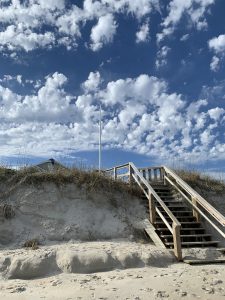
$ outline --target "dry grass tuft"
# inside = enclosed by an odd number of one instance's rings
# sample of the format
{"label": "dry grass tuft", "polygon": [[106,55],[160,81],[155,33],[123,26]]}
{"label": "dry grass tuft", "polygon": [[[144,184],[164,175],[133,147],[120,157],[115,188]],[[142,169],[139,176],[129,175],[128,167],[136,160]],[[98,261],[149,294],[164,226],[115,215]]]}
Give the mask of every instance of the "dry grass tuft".
{"label": "dry grass tuft", "polygon": [[3,212],[4,217],[7,219],[13,218],[15,215],[15,213],[12,206],[13,205],[5,204],[1,207],[0,205],[0,207]]}
{"label": "dry grass tuft", "polygon": [[29,240],[24,243],[23,247],[27,248],[31,248],[32,250],[36,250],[40,247],[37,246],[40,245],[39,241],[36,239],[31,239],[33,240]]}
{"label": "dry grass tuft", "polygon": [[219,194],[223,194],[225,191],[225,185],[224,181],[215,179],[207,175],[205,175],[197,171],[191,171],[180,169],[179,170],[175,170],[175,171],[183,180],[189,184],[192,188],[207,192],[215,192]]}
{"label": "dry grass tuft", "polygon": [[8,180],[9,178],[9,177],[13,176],[16,172],[16,170],[6,168],[2,166],[0,166],[0,181],[4,181],[3,182]]}

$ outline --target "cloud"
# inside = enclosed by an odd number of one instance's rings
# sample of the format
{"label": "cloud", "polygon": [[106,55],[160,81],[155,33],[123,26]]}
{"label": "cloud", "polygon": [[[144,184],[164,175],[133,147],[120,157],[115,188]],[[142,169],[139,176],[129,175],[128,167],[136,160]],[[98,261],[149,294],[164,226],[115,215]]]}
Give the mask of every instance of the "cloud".
{"label": "cloud", "polygon": [[[17,155],[20,148],[25,146],[27,154],[35,156],[50,156],[59,154],[67,156],[77,151],[98,149],[98,133],[99,101],[102,105],[103,124],[103,149],[121,148],[150,156],[160,160],[177,158],[186,161],[192,160],[198,162],[208,159],[225,159],[224,143],[219,132],[224,132],[224,109],[218,106],[208,108],[208,104],[206,99],[195,100],[189,105],[181,94],[173,93],[168,91],[167,81],[145,74],[141,74],[135,78],[120,78],[114,81],[104,82],[98,72],[91,72],[82,85],[83,90],[77,97],[67,91],[67,77],[63,74],[56,72],[39,81],[39,85],[32,94],[20,95],[13,90],[3,86],[4,82],[0,82],[0,135],[1,145],[0,152],[1,156],[10,155]],[[23,78],[23,84],[27,79]],[[36,83],[28,82],[35,85]]]}
{"label": "cloud", "polygon": [[156,67],[157,68],[159,68],[165,66],[167,64],[167,60],[166,58],[168,54],[171,49],[172,48],[167,47],[169,46],[164,46],[157,52]]}
{"label": "cloud", "polygon": [[101,82],[101,77],[99,72],[98,71],[96,72],[90,72],[90,73],[87,80],[82,84],[83,87],[86,92],[90,92],[97,91],[98,88]]}
{"label": "cloud", "polygon": [[149,25],[148,23],[144,23],[140,28],[138,32],[136,34],[136,43],[138,43],[145,42],[149,40]]}
{"label": "cloud", "polygon": [[91,31],[91,42],[92,40],[91,48],[93,51],[97,51],[101,49],[104,45],[109,43],[113,41],[114,36],[116,32],[117,25],[112,14],[107,14],[107,15],[100,17],[98,21],[97,25],[94,26]]}
{"label": "cloud", "polygon": [[224,52],[225,50],[225,34],[221,35],[217,36],[219,37],[215,37],[210,40],[209,40],[208,44],[210,49],[212,49],[215,53],[219,54]]}
{"label": "cloud", "polygon": [[11,25],[7,27],[5,31],[0,32],[0,47],[2,44],[3,48],[7,48],[8,50],[12,51],[20,49],[24,49],[27,52],[35,49],[38,47],[43,48],[50,45],[54,44],[54,36],[51,32],[47,32],[43,34],[39,34],[35,33],[28,29],[24,29],[22,25],[17,27],[13,25]]}
{"label": "cloud", "polygon": [[190,35],[188,34],[183,35],[180,39],[180,41],[184,41],[183,42],[189,39]]}
{"label": "cloud", "polygon": [[205,16],[205,12],[206,14],[208,9],[213,3],[214,5],[215,0],[171,0],[168,6],[168,15],[164,19],[162,23],[162,28],[163,28],[162,32],[157,35],[158,41],[159,42],[167,36],[172,34],[183,17],[186,16],[190,22],[191,20],[192,25],[196,27],[197,30],[201,30],[207,27],[207,22]]}
{"label": "cloud", "polygon": [[97,22],[92,28],[90,32],[91,43],[91,50],[96,51],[112,41],[116,32],[117,26],[115,19],[118,14],[123,15],[131,15],[140,21],[148,14],[159,8],[159,0],[135,0],[131,1],[127,0],[100,0],[96,1],[90,0],[84,0],[82,8],[76,5],[67,3],[65,0],[54,1],[54,0],[47,1],[43,0],[29,0],[25,1],[19,0],[8,0],[0,3],[0,25],[1,29],[0,38],[0,51],[5,53],[9,51],[13,52],[8,55],[11,58],[13,53],[16,59],[15,52],[23,50],[27,52],[35,49],[48,47],[63,46],[69,50],[76,49],[78,44],[82,42],[82,30],[88,22],[90,24]]}
{"label": "cloud", "polygon": [[220,60],[217,56],[213,56],[212,60],[210,64],[210,69],[215,72],[219,70],[219,66]]}
{"label": "cloud", "polygon": [[22,75],[19,75],[19,74],[15,76],[8,75],[4,75],[3,78],[0,78],[0,83],[4,83],[7,84],[14,81],[15,82],[18,84],[23,86],[24,84],[23,80]]}
{"label": "cloud", "polygon": [[210,109],[208,112],[209,116],[216,121],[218,121],[223,114],[224,116],[225,110],[223,108],[215,107],[217,108]]}
{"label": "cloud", "polygon": [[65,93],[62,87],[66,82],[67,78],[62,74],[56,72],[51,76],[46,77],[46,81],[44,85],[38,90],[36,95],[29,95],[23,96],[16,94],[9,89],[4,87],[0,86],[0,94],[1,106],[0,113],[1,119],[8,123],[9,122],[29,122],[33,121],[40,122],[64,122],[65,118],[68,122],[72,120],[80,119],[77,112],[76,107],[71,104],[70,103],[73,97]]}
{"label": "cloud", "polygon": [[225,34],[223,34],[209,40],[208,43],[209,48],[217,55],[214,55],[210,64],[210,69],[215,72],[218,71],[222,60],[224,59],[225,55]]}

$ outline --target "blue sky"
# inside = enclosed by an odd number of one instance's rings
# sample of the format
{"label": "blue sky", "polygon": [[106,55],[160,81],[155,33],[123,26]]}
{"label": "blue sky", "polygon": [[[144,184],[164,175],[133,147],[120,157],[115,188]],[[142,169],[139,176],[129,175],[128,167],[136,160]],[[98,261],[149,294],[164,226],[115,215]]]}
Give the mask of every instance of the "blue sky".
{"label": "blue sky", "polygon": [[77,164],[81,162],[91,166],[96,166],[98,162],[98,109],[101,102],[103,113],[103,166],[107,167],[133,160],[138,166],[165,164],[181,166],[185,165],[208,171],[212,174],[225,172],[225,31],[224,15],[225,11],[225,2],[221,0],[90,0],[79,1],[58,0],[1,0],[0,6],[0,144],[1,163],[10,165],[37,162],[52,156],[68,164]]}

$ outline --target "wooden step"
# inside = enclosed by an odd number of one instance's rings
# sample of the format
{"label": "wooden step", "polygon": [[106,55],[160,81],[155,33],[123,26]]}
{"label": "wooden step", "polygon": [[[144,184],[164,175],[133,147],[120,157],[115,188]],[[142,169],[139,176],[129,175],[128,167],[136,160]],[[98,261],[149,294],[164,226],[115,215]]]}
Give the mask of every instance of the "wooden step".
{"label": "wooden step", "polygon": [[173,192],[169,191],[165,191],[163,192],[157,192],[157,193],[160,197],[165,196],[169,196],[174,197],[180,194]]}
{"label": "wooden step", "polygon": [[[192,216],[193,214],[193,212],[189,210],[171,210],[170,208],[170,210],[175,216],[179,215],[183,215],[181,214],[188,216]],[[160,208],[160,212],[164,215],[166,216],[167,214],[163,208],[164,207],[158,207]],[[147,210],[149,210],[149,206],[147,205],[145,206]]]}
{"label": "wooden step", "polygon": [[225,254],[225,248],[218,248],[217,250],[223,254]]}
{"label": "wooden step", "polygon": [[[171,209],[184,210],[188,207],[183,206],[181,202],[180,206],[178,202],[178,204],[172,203],[173,204],[167,203],[165,203],[167,207],[171,210]],[[158,203],[157,208],[161,209],[160,208],[162,208],[162,210],[164,210],[163,207],[159,204]]]}
{"label": "wooden step", "polygon": [[[168,206],[171,211],[174,212],[184,211],[185,212],[193,212],[187,207],[182,206],[178,206],[172,207],[172,206]],[[163,207],[159,206],[158,205],[158,209],[161,211],[164,211]]]}
{"label": "wooden step", "polygon": [[[192,211],[188,210],[190,211],[186,210],[179,210],[177,211],[172,211],[175,216],[184,214],[188,216],[192,216],[193,215]],[[163,209],[162,212],[163,214],[167,214],[166,213]]]}
{"label": "wooden step", "polygon": [[165,188],[154,188],[154,190],[157,194],[160,193],[171,193],[176,192],[176,190]]}
{"label": "wooden step", "polygon": [[[181,222],[180,221],[181,225],[182,230],[184,228],[188,228],[186,227],[190,226],[190,228],[197,228],[202,224],[199,222],[188,222],[182,221]],[[157,226],[159,226],[166,227],[166,226],[163,221],[156,221],[154,225]],[[171,223],[173,222],[171,221],[172,222],[168,222],[172,225]]]}
{"label": "wooden step", "polygon": [[168,189],[169,188],[170,190],[171,186],[166,184],[165,184],[162,182],[155,182],[155,183],[152,181],[148,181],[150,182],[152,187],[153,187],[154,189],[163,188],[161,189],[166,188]]}
{"label": "wooden step", "polygon": [[[183,210],[187,210],[192,211],[192,209],[191,209],[182,202],[180,201],[171,201],[173,202],[165,201],[167,202],[163,201],[166,205],[171,206],[169,207],[173,209],[182,208]],[[156,206],[160,208],[162,206],[158,203],[155,204],[157,204]]]}
{"label": "wooden step", "polygon": [[[183,205],[185,204],[182,202],[182,201],[174,199],[161,199],[166,205],[167,203],[170,204],[175,204],[179,203]],[[155,200],[156,204],[158,204],[157,200],[156,202]]]}
{"label": "wooden step", "polygon": [[160,195],[158,196],[162,199],[174,199],[177,197],[174,197],[174,196],[170,194],[167,195],[163,194],[165,195]]}
{"label": "wooden step", "polygon": [[[192,216],[177,216],[175,217],[179,220],[178,221],[186,220],[187,221],[191,221],[195,222],[196,221],[196,217]],[[171,218],[169,216],[165,215],[164,214],[164,218],[168,221],[169,220],[170,222]],[[156,216],[156,220],[161,220],[161,217],[160,216]]]}
{"label": "wooden step", "polygon": [[[193,232],[205,232],[205,229],[201,227],[197,228],[181,228],[181,233],[191,232],[189,233],[191,234]],[[168,228],[166,227],[164,228],[157,228],[156,231],[160,231],[164,232],[167,231],[165,232],[170,232]]]}
{"label": "wooden step", "polygon": [[213,264],[218,264],[225,263],[225,259],[221,258],[223,259],[211,259],[213,260],[207,259],[202,259],[186,260],[188,259],[183,260],[183,262],[191,265],[198,265]]}
{"label": "wooden step", "polygon": [[[220,241],[204,241],[200,242],[181,242],[181,245],[184,246],[199,246],[197,245],[202,246],[217,246],[219,242]],[[165,245],[168,246],[173,246],[173,242],[165,242]]]}
{"label": "wooden step", "polygon": [[[203,237],[211,237],[211,234],[181,234],[181,238],[192,237],[198,237],[196,238]],[[168,234],[170,235],[160,235],[160,237],[167,238],[173,237],[172,234]]]}
{"label": "wooden step", "polygon": [[[211,241],[211,235],[209,234],[186,234],[188,235],[181,234],[181,241],[182,243],[189,242],[207,242]],[[161,234],[160,237],[164,243],[171,242],[173,242],[173,238],[172,234],[164,235]]]}

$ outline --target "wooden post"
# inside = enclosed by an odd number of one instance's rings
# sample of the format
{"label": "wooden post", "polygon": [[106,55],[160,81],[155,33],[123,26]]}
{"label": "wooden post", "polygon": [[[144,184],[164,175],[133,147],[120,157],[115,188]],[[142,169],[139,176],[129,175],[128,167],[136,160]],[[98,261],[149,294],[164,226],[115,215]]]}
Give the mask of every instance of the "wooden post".
{"label": "wooden post", "polygon": [[154,181],[157,181],[157,169],[154,169]]}
{"label": "wooden post", "polygon": [[163,179],[162,167],[161,169],[160,167],[159,171],[160,177],[160,181],[164,180]]}
{"label": "wooden post", "polygon": [[[199,223],[200,220],[200,216],[198,212],[193,208],[193,215]],[[196,206],[198,205],[197,199],[194,197],[191,198],[193,204]]]}
{"label": "wooden post", "polygon": [[146,180],[146,170],[142,170],[143,174],[143,176]]}
{"label": "wooden post", "polygon": [[182,261],[182,252],[181,245],[180,230],[181,226],[176,224],[173,221],[172,229],[173,227],[173,235],[174,249],[174,253],[176,257],[179,260],[177,261]]}
{"label": "wooden post", "polygon": [[117,178],[117,175],[116,170],[117,172],[116,167],[114,167],[114,180],[118,179]]}
{"label": "wooden post", "polygon": [[150,183],[152,179],[151,173],[151,169],[148,169],[148,179]]}
{"label": "wooden post", "polygon": [[132,173],[133,173],[130,163],[129,166],[129,183],[131,186],[133,182]]}
{"label": "wooden post", "polygon": [[164,185],[166,185],[165,175],[165,171],[163,167],[160,169],[161,179],[162,180]]}
{"label": "wooden post", "polygon": [[149,206],[149,215],[150,221],[153,225],[155,223],[156,219],[156,215],[155,202],[153,196],[150,192],[150,190],[148,194]]}

